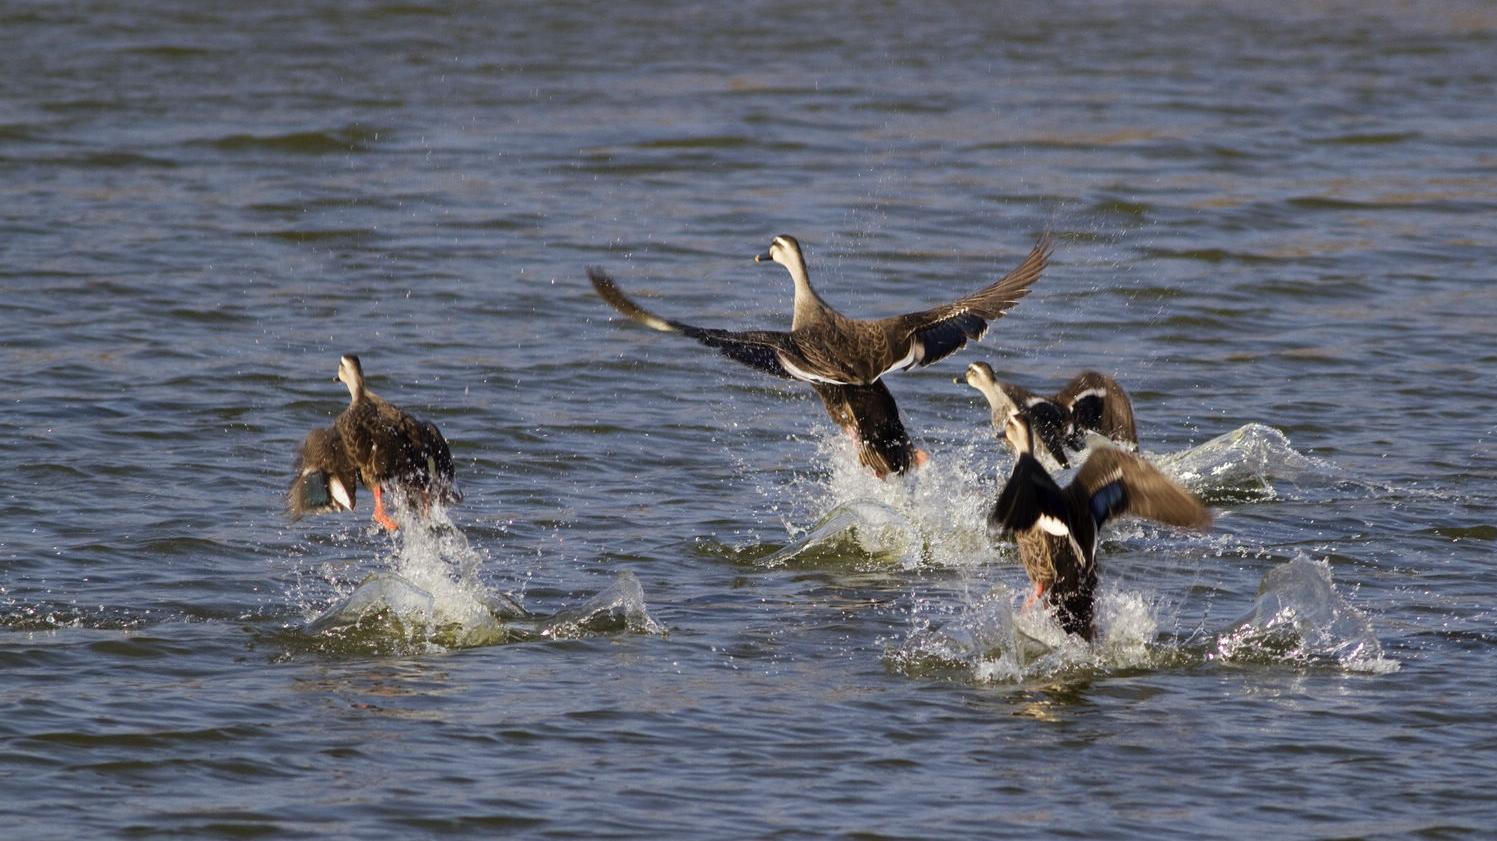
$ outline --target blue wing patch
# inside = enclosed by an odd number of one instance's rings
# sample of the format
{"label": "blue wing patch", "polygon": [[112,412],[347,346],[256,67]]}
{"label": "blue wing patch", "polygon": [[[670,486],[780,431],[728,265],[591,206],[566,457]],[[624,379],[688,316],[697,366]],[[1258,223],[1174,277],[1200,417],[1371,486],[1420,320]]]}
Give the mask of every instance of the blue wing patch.
{"label": "blue wing patch", "polygon": [[963,347],[969,339],[979,339],[986,329],[987,322],[976,314],[964,313],[927,327],[917,333],[924,350],[923,356],[918,364],[927,365],[945,358]]}

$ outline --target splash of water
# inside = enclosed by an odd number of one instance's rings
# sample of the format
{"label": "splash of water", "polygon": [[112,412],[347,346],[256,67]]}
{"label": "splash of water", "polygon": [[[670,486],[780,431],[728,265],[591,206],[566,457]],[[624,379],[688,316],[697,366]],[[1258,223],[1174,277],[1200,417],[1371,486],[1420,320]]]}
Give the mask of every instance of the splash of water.
{"label": "splash of water", "polygon": [[437,650],[479,646],[539,638],[574,638],[610,632],[664,633],[664,629],[648,614],[640,581],[631,571],[620,572],[610,586],[586,602],[547,617],[533,615],[512,596],[492,590],[478,578],[483,558],[439,506],[417,521],[397,505],[399,528],[390,553],[381,559],[387,570],[373,573],[301,629],[305,636],[333,640],[332,651]]}
{"label": "splash of water", "polygon": [[1334,465],[1300,454],[1281,431],[1259,423],[1250,423],[1181,452],[1156,456],[1150,458],[1160,469],[1210,501],[1219,502],[1272,500],[1279,497],[1272,481],[1278,480],[1298,482],[1317,477],[1336,477],[1339,471]]}
{"label": "splash of water", "polygon": [[1300,556],[1269,571],[1260,583],[1259,594],[1250,610],[1217,636],[1209,657],[1235,663],[1286,663],[1300,666],[1329,665],[1356,672],[1385,673],[1398,670],[1399,664],[1385,656],[1367,617],[1342,598],[1334,587],[1329,565]]}
{"label": "splash of water", "polygon": [[307,634],[367,635],[444,648],[459,648],[503,642],[508,637],[505,622],[525,612],[513,598],[492,592],[477,576],[483,559],[440,506],[433,506],[425,517],[418,518],[409,513],[410,506],[394,506],[399,527],[390,554],[381,559],[387,570],[368,575],[360,584],[304,626]]}
{"label": "splash of water", "polygon": [[1091,644],[1065,632],[1046,609],[1019,607],[1021,595],[1001,582],[958,612],[950,621],[938,624],[925,620],[885,655],[886,664],[896,672],[916,676],[942,676],[984,684],[1012,684],[1125,669],[1151,667],[1169,659],[1171,651],[1153,646],[1159,630],[1151,605],[1141,593],[1102,591],[1097,602],[1095,639]]}
{"label": "splash of water", "polygon": [[1159,634],[1155,604],[1142,592],[1103,590],[1098,599],[1095,640],[1090,644],[1063,632],[1048,611],[1018,608],[1019,595],[1000,583],[942,623],[923,618],[903,641],[886,651],[885,662],[892,671],[916,677],[940,677],[983,684],[1015,684],[1141,668],[1188,667],[1217,662],[1245,665],[1325,666],[1351,672],[1382,674],[1398,670],[1399,664],[1385,656],[1367,617],[1349,604],[1335,589],[1327,563],[1299,558],[1271,569],[1264,577],[1254,607],[1202,647],[1181,636]]}
{"label": "splash of water", "polygon": [[758,561],[763,566],[779,566],[791,563],[831,564],[852,562],[856,566],[897,566],[908,570],[924,565],[967,567],[993,556],[984,525],[993,485],[970,466],[975,460],[975,442],[964,449],[946,452],[909,475],[880,480],[857,461],[855,450],[841,434],[829,433],[819,439],[818,450],[830,473],[798,476],[791,485],[797,498],[806,501],[815,523],[802,531],[787,522],[786,527],[792,538],[790,544]]}
{"label": "splash of water", "polygon": [[666,630],[652,618],[647,611],[642,587],[634,573],[626,570],[617,574],[611,585],[581,605],[563,609],[539,623],[539,634],[545,637],[563,639],[578,638],[594,634],[626,631],[636,633],[663,634]]}

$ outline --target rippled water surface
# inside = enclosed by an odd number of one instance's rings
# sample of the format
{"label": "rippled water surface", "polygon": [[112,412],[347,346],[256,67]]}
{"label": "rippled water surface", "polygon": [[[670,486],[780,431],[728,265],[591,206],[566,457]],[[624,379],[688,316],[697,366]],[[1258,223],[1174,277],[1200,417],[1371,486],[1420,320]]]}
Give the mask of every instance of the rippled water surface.
{"label": "rippled water surface", "polygon": [[[182,4],[11,3],[0,8],[0,513],[0,813],[14,837],[419,837],[516,834],[556,837],[1463,837],[1497,826],[1493,369],[1497,362],[1497,13],[1481,3],[1133,4],[549,4],[455,9],[411,3]],[[1083,646],[1022,605],[1026,582],[1010,548],[988,546],[980,519],[1006,469],[976,393],[950,379],[977,358],[1041,391],[1090,366],[1113,373],[1133,393],[1145,452],[1214,505],[1216,528],[1199,536],[1128,520],[1105,535],[1097,642]],[[1046,228],[1058,242],[1046,275],[981,344],[933,367],[889,378],[911,430],[934,458],[917,476],[883,484],[865,475],[808,390],[737,368],[686,340],[618,321],[586,284],[584,266],[602,265],[652,309],[710,326],[784,326],[792,290],[783,270],[751,263],[780,232],[800,237],[822,296],[856,316],[910,311],[979,287],[1017,262]],[[358,352],[377,392],[438,423],[451,441],[466,501],[392,541],[360,512],[287,523],[280,509],[296,442],[347,402],[333,375],[341,353]]]}

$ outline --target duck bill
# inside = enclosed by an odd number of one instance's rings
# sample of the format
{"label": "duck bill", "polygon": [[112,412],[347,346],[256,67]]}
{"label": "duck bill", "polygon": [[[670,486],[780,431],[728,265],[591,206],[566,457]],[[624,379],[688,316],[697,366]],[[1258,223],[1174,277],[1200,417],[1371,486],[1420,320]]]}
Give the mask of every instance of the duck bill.
{"label": "duck bill", "polygon": [[766,253],[757,255],[753,258],[755,263],[759,263],[772,262],[773,258],[770,254]]}

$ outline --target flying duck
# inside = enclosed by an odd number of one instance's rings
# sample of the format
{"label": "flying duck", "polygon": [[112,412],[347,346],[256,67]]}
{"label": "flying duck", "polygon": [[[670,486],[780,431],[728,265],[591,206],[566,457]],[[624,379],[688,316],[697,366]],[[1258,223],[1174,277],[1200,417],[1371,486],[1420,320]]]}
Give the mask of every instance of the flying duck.
{"label": "flying duck", "polygon": [[1023,297],[1047,264],[1051,248],[1049,235],[1044,235],[1021,265],[997,282],[949,304],[901,316],[873,320],[851,319],[828,306],[811,287],[799,243],[791,236],[775,237],[768,253],[755,257],[756,262],[773,261],[787,267],[795,287],[790,331],[733,331],[700,327],[659,317],[635,304],[601,268],[587,269],[595,290],[621,314],[654,330],[682,333],[736,361],[772,375],[811,383],[833,419],[859,439],[861,460],[881,476],[923,463],[926,455],[909,443],[892,396],[879,382],[885,373],[927,365],[951,355],[972,339],[981,339],[990,321],[1000,317]]}
{"label": "flying duck", "polygon": [[302,443],[294,465],[297,474],[288,493],[287,510],[293,522],[308,514],[354,509],[357,483],[361,482],[374,493],[375,505],[373,519],[390,532],[399,527],[386,511],[383,492],[397,489],[429,506],[433,498],[446,504],[460,501],[448,442],[433,423],[417,419],[367,389],[358,356],[342,356],[336,380],[345,383],[352,400],[330,427],[313,430]]}
{"label": "flying duck", "polygon": [[1138,456],[1110,447],[1093,450],[1070,484],[1062,489],[1034,456],[1035,430],[1026,410],[1010,414],[1004,424],[1005,438],[1017,456],[1013,471],[988,516],[988,534],[995,541],[1012,534],[1017,544],[1019,557],[1034,588],[1028,604],[1041,600],[1053,608],[1063,629],[1090,641],[1097,574],[1096,554],[1100,527],[1115,515],[1132,514],[1170,525],[1206,529],[1213,517],[1201,501]]}
{"label": "flying duck", "polygon": [[1085,448],[1085,433],[1094,431],[1129,449],[1136,450],[1138,443],[1131,401],[1127,394],[1113,378],[1095,371],[1086,371],[1073,378],[1053,397],[1039,396],[1016,384],[1000,381],[987,363],[975,362],[968,366],[964,376],[953,380],[958,383],[965,382],[983,393],[989,402],[994,429],[1001,439],[1007,416],[1022,410],[1027,411],[1038,438],[1059,467],[1069,467],[1064,448],[1079,451]]}

